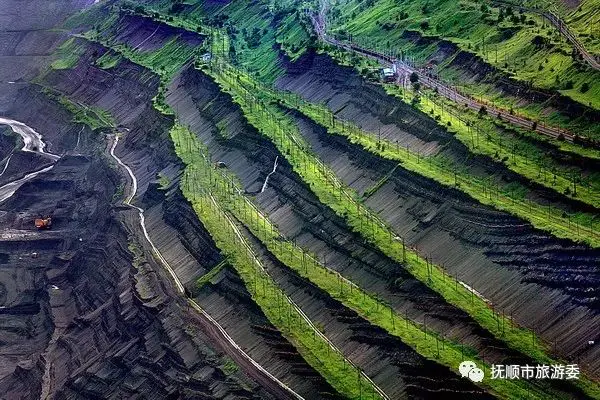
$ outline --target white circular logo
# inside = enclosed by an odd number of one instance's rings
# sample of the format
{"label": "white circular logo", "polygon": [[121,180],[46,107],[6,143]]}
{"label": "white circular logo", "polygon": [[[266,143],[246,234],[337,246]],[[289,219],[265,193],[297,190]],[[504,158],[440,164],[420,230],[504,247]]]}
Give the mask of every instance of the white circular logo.
{"label": "white circular logo", "polygon": [[478,368],[474,361],[463,361],[459,366],[459,371],[462,377],[467,377],[474,382],[481,382],[484,377],[484,372],[482,369]]}

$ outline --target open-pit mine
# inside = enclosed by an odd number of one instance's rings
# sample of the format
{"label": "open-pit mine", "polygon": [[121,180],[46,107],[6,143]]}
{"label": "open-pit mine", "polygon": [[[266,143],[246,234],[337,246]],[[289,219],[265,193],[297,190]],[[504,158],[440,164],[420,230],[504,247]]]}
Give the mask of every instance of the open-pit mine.
{"label": "open-pit mine", "polygon": [[485,0],[0,0],[0,399],[292,399],[303,400],[504,399],[600,399],[600,2],[596,0],[505,1]]}

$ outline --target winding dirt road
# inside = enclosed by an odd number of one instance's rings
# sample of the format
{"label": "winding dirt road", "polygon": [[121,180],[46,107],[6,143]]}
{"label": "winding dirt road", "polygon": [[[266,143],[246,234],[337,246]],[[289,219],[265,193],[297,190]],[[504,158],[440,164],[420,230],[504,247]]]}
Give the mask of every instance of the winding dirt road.
{"label": "winding dirt road", "polygon": [[151,248],[153,253],[173,279],[179,294],[186,298],[189,305],[198,312],[198,320],[208,335],[239,365],[254,379],[279,398],[286,399],[304,400],[305,399],[274,376],[248,355],[231,337],[222,326],[194,301],[188,297],[185,288],[173,269],[154,244],[146,228],[144,210],[132,204],[138,188],[137,179],[131,168],[124,163],[115,153],[119,140],[119,136],[115,136],[110,151],[110,155],[127,173],[131,181],[131,186],[124,202],[128,206],[138,211],[141,229],[147,242]]}

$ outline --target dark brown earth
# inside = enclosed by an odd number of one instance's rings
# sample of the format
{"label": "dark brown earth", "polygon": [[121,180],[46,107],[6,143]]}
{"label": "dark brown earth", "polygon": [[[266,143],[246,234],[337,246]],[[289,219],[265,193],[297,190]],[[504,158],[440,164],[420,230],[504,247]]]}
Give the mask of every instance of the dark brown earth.
{"label": "dark brown earth", "polygon": [[[532,228],[530,224],[506,214],[481,205],[455,190],[448,189],[398,167],[389,180],[367,199],[367,204],[375,210],[424,255],[431,257],[438,265],[447,266],[450,273],[474,288],[520,324],[535,330],[549,341],[559,354],[579,360],[597,371],[600,347],[587,345],[589,340],[597,341],[600,330],[597,289],[600,276],[598,252],[565,240],[559,240]],[[372,131],[378,126],[386,126],[386,132],[407,132],[417,136],[426,132],[430,121],[411,114],[409,121],[392,106],[401,107],[377,86],[365,84],[355,85],[348,83],[358,80],[357,75],[349,68],[337,67],[322,56],[303,60],[301,73],[297,66],[278,82],[280,87],[297,93],[311,101],[324,103],[335,113]],[[342,139],[327,135],[320,127],[304,123],[304,133],[322,159],[326,160],[343,180],[361,193],[379,181],[395,164],[380,159]],[[451,143],[456,141],[439,129],[432,129],[429,141],[448,143],[444,151],[460,151],[460,145]],[[480,160],[482,168],[491,168],[484,163]]]}
{"label": "dark brown earth", "polygon": [[[67,155],[50,171],[21,187],[14,196],[0,205],[0,329],[3,333],[0,343],[0,392],[3,398],[121,398],[125,397],[239,399],[272,398],[270,394],[231,361],[215,342],[214,335],[208,335],[202,330],[204,326],[172,287],[161,266],[155,263],[140,237],[137,212],[118,206],[118,187],[122,187],[122,172],[110,168],[108,158],[101,155],[106,149],[105,134],[71,122],[72,116],[32,85],[23,82],[16,84],[1,83],[7,90],[0,92],[0,108],[2,115],[28,124],[43,134],[51,151],[61,154],[70,150],[83,155]],[[157,89],[149,72],[126,63],[116,76],[97,69],[81,69],[82,75],[52,73],[44,83],[92,105],[123,112],[115,114],[119,122],[133,127],[125,142],[132,155],[137,147],[144,162],[137,166],[145,173],[144,192],[157,171],[144,171],[148,167],[163,169],[169,161],[177,159],[167,145],[170,122],[152,109],[151,99]],[[219,254],[205,231],[181,231],[173,243],[188,243],[196,247],[196,276],[205,271],[211,260],[203,254]],[[16,152],[11,179],[24,170],[36,168],[33,156]],[[38,233],[33,227],[33,218],[50,210],[53,214],[53,230]],[[36,64],[22,74],[2,68],[12,81],[36,75],[39,67],[49,60],[37,55]],[[158,209],[176,209],[181,216],[182,197],[173,193],[169,204],[164,196],[156,202]],[[14,148],[15,137],[2,135],[1,146],[3,157]],[[170,150],[153,160],[152,150],[159,146]],[[144,128],[149,121],[155,121],[155,133]],[[178,171],[171,168],[170,176],[176,178]],[[186,219],[197,221],[192,213]],[[32,10],[25,4],[23,12]]]}
{"label": "dark brown earth", "polygon": [[[481,350],[479,354],[488,360],[518,360],[522,363],[528,362],[484,331],[468,316],[461,311],[449,305],[435,293],[407,274],[399,264],[394,262],[364,242],[360,236],[353,232],[340,217],[327,207],[323,206],[295,173],[272,144],[244,122],[239,111],[227,95],[219,94],[217,86],[202,72],[188,68],[174,81],[167,95],[167,101],[178,110],[181,122],[195,131],[208,147],[214,162],[222,161],[240,178],[247,193],[256,196],[256,202],[286,236],[316,254],[330,267],[335,269],[370,292],[376,293],[399,312],[420,324],[426,323],[429,330],[433,329],[440,334]],[[377,367],[374,358],[363,357],[350,350],[351,358],[360,365],[364,362],[372,377],[399,373],[383,359]],[[275,156],[279,156],[279,164],[264,193],[259,192],[267,174],[271,172]],[[338,165],[352,164],[352,154],[331,153],[332,157]],[[389,381],[375,379],[390,394],[402,388],[391,385]],[[313,286],[305,282],[306,288],[297,290],[307,293]],[[373,174],[370,168],[365,168],[365,174]],[[316,318],[325,321],[330,321],[321,315]],[[332,338],[340,333],[333,329]],[[318,303],[322,293],[313,300]],[[358,177],[356,181],[370,180]],[[373,350],[379,355],[383,351]],[[308,308],[309,301],[303,301]]]}
{"label": "dark brown earth", "polygon": [[[108,49],[77,39],[85,51],[72,71],[52,70],[37,82],[88,106],[101,108],[114,115],[118,128],[93,130],[71,121],[74,117],[25,79],[36,76],[54,47],[54,36],[45,30],[76,10],[75,3],[65,3],[63,11],[46,19],[26,1],[20,12],[24,28],[44,29],[29,38],[13,35],[0,53],[16,61],[15,51],[30,43],[31,62],[1,70],[14,84],[0,84],[0,115],[24,122],[42,133],[53,153],[64,155],[54,168],[21,187],[11,198],[0,205],[0,398],[168,398],[237,399],[290,398],[290,394],[278,389],[220,338],[216,328],[177,291],[163,265],[157,261],[141,231],[137,211],[120,203],[132,186],[107,152],[108,134],[123,134],[115,153],[132,169],[140,184],[133,203],[145,209],[146,226],[153,242],[186,288],[186,293],[227,331],[234,341],[258,363],[306,399],[339,399],[334,390],[269,321],[253,301],[234,269],[228,264],[178,188],[182,168],[168,135],[175,120],[151,107],[160,78],[143,67],[122,59],[114,68],[103,70],[94,63]],[[332,268],[378,294],[407,317],[479,351],[489,361],[528,361],[480,328],[468,315],[447,303],[354,233],[341,218],[320,203],[273,145],[247,124],[239,108],[205,74],[187,67],[169,88],[167,99],[182,121],[207,145],[215,161],[222,161],[240,177],[246,191],[289,238],[311,250]],[[507,233],[515,220],[479,207],[481,221],[470,221],[453,231],[449,225],[462,221],[474,205],[453,191],[434,192],[440,188],[399,169],[368,202],[385,217],[400,211],[404,219],[391,221],[403,232],[418,225],[426,234],[409,236],[413,243],[441,258],[451,246],[468,253],[472,262],[509,277],[513,282],[559,298],[581,317],[595,322],[589,292],[596,282],[595,253],[586,260],[572,243],[553,241],[528,227],[517,238],[536,239],[536,254],[520,253],[513,259],[503,250],[518,246]],[[446,367],[441,367],[371,324],[277,262],[273,255],[245,232],[274,278],[343,352],[394,398],[436,398],[477,399],[490,397]],[[309,121],[299,120],[303,133],[348,183],[364,193],[390,166],[337,139],[328,137]],[[124,16],[115,35],[119,42],[151,49],[175,37],[193,46],[204,39],[139,17]],[[417,113],[403,110],[406,121],[385,120],[388,135],[402,135],[403,140],[435,153],[448,137],[426,129],[433,125]],[[361,112],[372,127],[380,125],[385,117],[376,109],[388,100],[375,91],[341,93],[337,82],[320,79],[350,117]],[[558,282],[551,274],[547,281],[531,283],[531,276],[545,270],[546,254],[561,256],[555,266],[573,282],[577,274],[564,266],[574,259],[587,277],[579,283],[547,289]],[[3,183],[40,166],[41,159],[17,151]],[[53,230],[38,232],[31,225],[36,215],[53,213]],[[0,157],[6,158],[14,148],[14,136],[0,135]],[[199,288],[196,280],[222,262],[224,267],[210,282]],[[281,163],[263,194],[259,191],[277,156]],[[564,329],[573,319],[543,327],[543,333]],[[477,224],[504,223],[500,233]],[[375,200],[383,195],[400,199],[392,205]],[[589,351],[580,353],[586,362],[597,354]],[[14,1],[0,0],[0,5],[14,9]],[[498,245],[503,251],[491,255],[489,248]],[[536,306],[529,307],[517,319],[529,315]],[[438,238],[448,240],[435,252]],[[489,294],[496,303],[505,294]],[[470,284],[473,275],[460,276]],[[9,24],[0,16],[0,28]],[[561,388],[578,397],[570,387]],[[520,263],[533,264],[529,271]],[[578,340],[589,332],[578,332]]]}

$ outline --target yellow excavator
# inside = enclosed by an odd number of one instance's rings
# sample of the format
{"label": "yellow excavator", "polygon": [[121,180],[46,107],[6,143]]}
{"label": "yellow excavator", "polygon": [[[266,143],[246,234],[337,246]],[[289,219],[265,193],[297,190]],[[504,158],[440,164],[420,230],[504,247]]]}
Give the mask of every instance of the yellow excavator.
{"label": "yellow excavator", "polygon": [[36,218],[34,222],[35,226],[38,230],[44,230],[51,229],[52,223],[52,219],[50,216],[46,216],[48,217],[42,218],[44,217]]}

